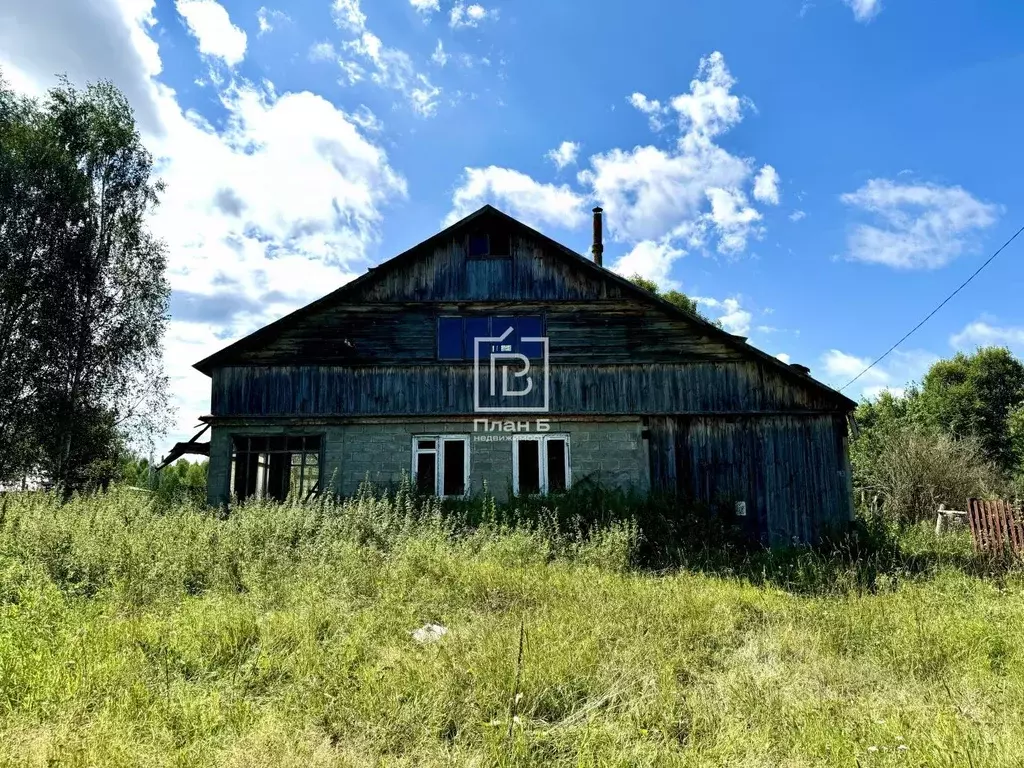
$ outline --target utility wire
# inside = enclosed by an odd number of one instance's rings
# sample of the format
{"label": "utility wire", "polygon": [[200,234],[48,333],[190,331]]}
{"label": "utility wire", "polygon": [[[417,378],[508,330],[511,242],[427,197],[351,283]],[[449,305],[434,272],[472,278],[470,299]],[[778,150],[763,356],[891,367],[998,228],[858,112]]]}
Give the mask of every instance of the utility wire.
{"label": "utility wire", "polygon": [[1001,246],[973,273],[913,328],[883,354],[876,359],[849,382],[837,391],[841,392],[850,386],[885,358],[921,327],[958,293],[966,286],[1024,231],[1023,225]]}

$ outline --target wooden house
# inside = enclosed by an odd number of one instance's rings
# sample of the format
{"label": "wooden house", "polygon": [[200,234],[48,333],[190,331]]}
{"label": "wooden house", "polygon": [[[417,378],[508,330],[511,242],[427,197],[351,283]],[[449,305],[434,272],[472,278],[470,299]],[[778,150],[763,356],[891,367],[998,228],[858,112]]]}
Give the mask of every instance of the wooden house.
{"label": "wooden house", "polygon": [[596,208],[593,259],[586,258],[488,205],[326,296],[261,329],[196,364],[212,381],[209,456],[209,502],[221,505],[236,496],[355,492],[364,479],[392,484],[409,474],[423,490],[445,496],[477,494],[486,486],[499,499],[511,493],[554,493],[581,481],[675,493],[722,510],[766,544],[812,542],[845,526],[853,514],[846,423],[855,403],[810,377],[807,368],[786,364],[712,324],[654,296],[602,267],[601,212]]}

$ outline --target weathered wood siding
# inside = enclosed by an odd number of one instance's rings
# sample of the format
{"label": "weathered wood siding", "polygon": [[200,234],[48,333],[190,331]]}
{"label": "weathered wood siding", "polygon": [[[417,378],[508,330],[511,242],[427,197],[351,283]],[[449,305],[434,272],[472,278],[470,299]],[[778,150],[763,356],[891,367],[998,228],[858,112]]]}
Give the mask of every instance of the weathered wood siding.
{"label": "weathered wood siding", "polygon": [[[213,376],[212,414],[216,416],[315,416],[473,414],[473,365],[454,365],[363,367],[343,366],[241,366],[217,369]],[[550,411],[554,414],[611,414],[748,413],[754,411],[828,411],[836,409],[820,391],[796,387],[780,373],[750,361],[614,365],[551,365]],[[540,405],[539,400],[524,397],[522,405]]]}
{"label": "weathered wood siding", "polygon": [[619,298],[623,295],[619,286],[582,271],[564,260],[546,252],[540,245],[526,238],[512,237],[511,256],[504,258],[467,258],[464,239],[456,238],[441,246],[424,252],[403,269],[386,272],[367,285],[359,296],[360,300],[370,302],[412,301],[433,302],[457,300],[478,301],[499,301],[541,299],[549,301],[571,301]]}
{"label": "weathered wood siding", "polygon": [[261,347],[239,353],[238,362],[260,364],[300,362],[308,364],[361,365],[384,362],[436,365],[436,332],[438,316],[536,315],[544,318],[549,339],[551,363],[566,362],[611,363],[677,361],[684,359],[742,360],[740,351],[708,336],[699,326],[668,316],[663,312],[625,299],[584,302],[489,302],[421,304],[391,303],[384,304],[346,303],[327,308],[307,321],[281,331],[277,337]]}
{"label": "weathered wood siding", "polygon": [[850,519],[852,503],[846,458],[846,427],[844,415],[763,415],[738,417],[704,416],[652,417],[649,421],[650,437],[651,487],[679,493],[732,518],[736,501],[746,501],[747,517],[736,519],[757,539],[774,547],[795,542],[816,542],[843,529]]}

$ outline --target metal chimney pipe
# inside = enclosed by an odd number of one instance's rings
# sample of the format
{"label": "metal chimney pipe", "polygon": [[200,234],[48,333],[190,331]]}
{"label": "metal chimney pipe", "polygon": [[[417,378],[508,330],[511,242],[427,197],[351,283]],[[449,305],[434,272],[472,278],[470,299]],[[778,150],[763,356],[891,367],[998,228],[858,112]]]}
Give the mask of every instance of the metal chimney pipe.
{"label": "metal chimney pipe", "polygon": [[592,252],[594,262],[599,266],[603,266],[603,253],[604,249],[603,242],[603,209],[596,206],[593,210],[593,239]]}

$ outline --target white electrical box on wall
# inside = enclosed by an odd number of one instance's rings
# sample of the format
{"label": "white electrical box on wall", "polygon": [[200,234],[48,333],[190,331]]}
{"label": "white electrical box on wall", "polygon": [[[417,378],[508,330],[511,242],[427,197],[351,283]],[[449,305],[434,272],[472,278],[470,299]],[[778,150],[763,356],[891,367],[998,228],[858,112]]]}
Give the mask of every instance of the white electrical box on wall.
{"label": "white electrical box on wall", "polygon": [[735,504],[735,513],[737,517],[746,517],[746,501],[737,501]]}

